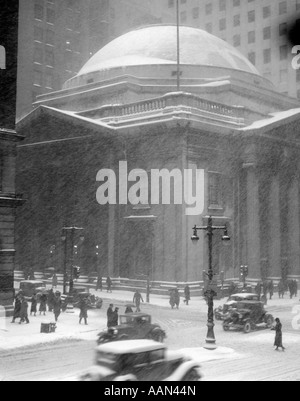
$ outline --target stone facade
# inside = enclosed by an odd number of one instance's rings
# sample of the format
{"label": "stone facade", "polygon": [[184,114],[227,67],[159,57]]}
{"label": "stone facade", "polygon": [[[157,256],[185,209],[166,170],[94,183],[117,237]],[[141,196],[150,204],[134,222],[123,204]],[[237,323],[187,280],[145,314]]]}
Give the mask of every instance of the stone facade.
{"label": "stone facade", "polygon": [[[213,265],[216,273],[225,271],[227,278],[238,277],[240,265],[249,265],[249,279],[256,280],[267,277],[279,279],[283,276],[300,276],[299,251],[300,242],[299,205],[299,145],[298,132],[300,112],[295,101],[278,93],[260,76],[250,72],[248,67],[238,69],[216,66],[190,65],[187,59],[182,58],[182,91],[174,93],[176,82],[173,63],[149,64],[125,65],[126,57],[108,70],[95,67],[93,72],[83,73],[66,84],[63,91],[41,97],[36,104],[36,109],[18,124],[18,132],[26,136],[26,140],[19,148],[18,190],[25,193],[28,200],[17,219],[18,264],[22,268],[31,267],[40,270],[51,265],[50,247],[55,244],[57,252],[57,268],[61,270],[63,263],[63,246],[60,239],[61,227],[75,225],[85,228],[85,241],[78,250],[76,262],[88,272],[96,271],[98,262],[101,274],[133,278],[148,275],[154,280],[172,281],[201,280],[207,267],[208,255],[207,237],[202,233],[196,248],[191,241],[193,225],[207,225],[207,218],[212,215],[215,226],[227,224],[232,243],[225,248],[222,244],[222,232],[215,232],[213,243]],[[186,204],[153,204],[150,200],[137,205],[127,204],[98,205],[96,195],[100,183],[95,180],[100,169],[111,169],[119,176],[119,161],[126,161],[129,172],[136,168],[151,175],[152,169],[205,170],[204,211],[200,216],[186,216]],[[186,29],[184,43],[189,43],[190,29]],[[96,245],[101,249],[97,260]],[[113,43],[111,53],[118,53]]]}

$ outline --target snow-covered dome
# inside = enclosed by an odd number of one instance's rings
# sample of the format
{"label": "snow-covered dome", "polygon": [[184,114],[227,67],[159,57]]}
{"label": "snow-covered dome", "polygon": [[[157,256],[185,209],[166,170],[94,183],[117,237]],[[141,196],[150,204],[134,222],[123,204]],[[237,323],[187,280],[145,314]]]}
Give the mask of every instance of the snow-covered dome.
{"label": "snow-covered dome", "polygon": [[[153,25],[134,30],[117,38],[98,51],[82,68],[77,75],[65,83],[64,88],[68,89],[126,75],[138,78],[149,78],[163,81],[169,78],[176,68],[177,60],[177,25]],[[262,82],[266,81],[248,59],[235,48],[229,44],[203,30],[191,27],[180,26],[180,63],[184,78],[195,79],[215,79],[219,77],[233,76],[237,79],[247,82],[252,82],[256,79]]]}

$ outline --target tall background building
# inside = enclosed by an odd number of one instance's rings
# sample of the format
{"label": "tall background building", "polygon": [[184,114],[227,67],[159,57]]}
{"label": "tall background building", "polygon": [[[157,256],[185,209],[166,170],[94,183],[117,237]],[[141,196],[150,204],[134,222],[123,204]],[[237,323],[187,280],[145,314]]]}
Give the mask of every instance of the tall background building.
{"label": "tall background building", "polygon": [[148,0],[28,0],[20,2],[19,33],[18,88],[17,117],[18,119],[32,111],[32,104],[38,95],[61,89],[64,82],[75,75],[90,57],[111,40],[125,32],[140,25],[160,22],[160,19],[151,14],[152,1]]}
{"label": "tall background building", "polygon": [[[300,70],[296,71],[292,67],[292,59],[296,56],[292,52],[292,47],[289,43],[287,33],[298,17],[300,20],[300,0],[183,0],[179,0],[180,8],[180,18],[181,24],[201,28],[233,45],[252,62],[263,76],[271,81],[279,92],[300,98]],[[176,22],[176,0],[162,0],[155,3],[156,12],[161,15],[162,22]]]}

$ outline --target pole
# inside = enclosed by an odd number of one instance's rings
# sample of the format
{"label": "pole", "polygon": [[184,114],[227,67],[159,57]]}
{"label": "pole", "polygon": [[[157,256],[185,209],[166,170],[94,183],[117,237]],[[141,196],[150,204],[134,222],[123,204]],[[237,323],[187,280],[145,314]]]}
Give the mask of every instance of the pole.
{"label": "pole", "polygon": [[64,295],[67,295],[67,232],[65,232],[66,237],[65,238],[64,256],[64,280],[63,291]]}
{"label": "pole", "polygon": [[71,253],[71,264],[70,279],[70,283],[69,294],[71,295],[73,294],[74,284],[74,274],[73,270],[74,254],[74,234],[75,230],[73,227],[71,230],[71,246],[72,244]]}
{"label": "pole", "polygon": [[208,237],[209,259],[209,269],[208,273],[209,283],[209,287],[206,293],[208,304],[208,320],[207,324],[208,330],[206,340],[206,348],[212,350],[216,348],[216,341],[214,331],[215,324],[214,323],[214,298],[215,294],[212,288],[213,284],[213,277],[214,277],[212,261],[212,255],[213,235],[213,231],[212,218],[210,217],[208,221],[207,232]]}
{"label": "pole", "polygon": [[177,91],[179,92],[181,88],[180,81],[180,11],[179,0],[177,0]]}

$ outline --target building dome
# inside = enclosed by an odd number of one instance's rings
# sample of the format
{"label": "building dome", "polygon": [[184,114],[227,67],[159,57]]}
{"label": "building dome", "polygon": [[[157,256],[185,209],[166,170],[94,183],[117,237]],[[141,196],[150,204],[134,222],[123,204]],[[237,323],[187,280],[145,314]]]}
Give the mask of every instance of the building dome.
{"label": "building dome", "polygon": [[[165,65],[177,63],[177,27],[173,25],[155,25],[134,30],[114,40],[99,51],[86,63],[77,76],[87,75],[96,72],[118,67],[146,65]],[[233,47],[224,41],[202,30],[190,27],[181,26],[180,31],[181,65],[188,65],[209,66],[237,70],[253,74],[260,75],[255,67],[238,51]]]}

